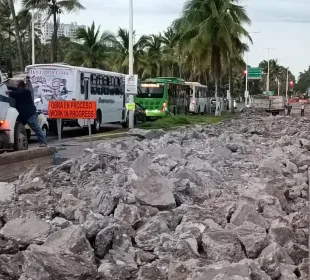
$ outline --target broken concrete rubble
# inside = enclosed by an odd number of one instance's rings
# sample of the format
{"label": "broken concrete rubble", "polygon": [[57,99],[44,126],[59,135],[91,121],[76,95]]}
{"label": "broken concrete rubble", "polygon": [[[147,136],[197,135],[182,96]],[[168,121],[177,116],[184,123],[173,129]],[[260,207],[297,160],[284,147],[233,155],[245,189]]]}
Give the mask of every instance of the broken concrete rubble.
{"label": "broken concrete rubble", "polygon": [[235,118],[217,125],[196,126],[171,132],[134,129],[128,133],[134,137],[104,141],[95,149],[86,149],[81,159],[72,159],[44,173],[40,168],[34,168],[20,176],[18,181],[11,183],[0,183],[0,280],[70,280],[74,279],[89,280],[282,280],[309,279],[308,264],[309,212],[308,197],[308,167],[310,163],[310,124],[293,118],[268,116],[249,108]]}

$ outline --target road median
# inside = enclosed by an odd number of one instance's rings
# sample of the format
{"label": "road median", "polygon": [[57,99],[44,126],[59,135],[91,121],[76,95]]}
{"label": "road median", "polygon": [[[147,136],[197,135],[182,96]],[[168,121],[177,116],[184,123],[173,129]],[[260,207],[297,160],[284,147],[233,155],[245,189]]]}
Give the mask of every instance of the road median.
{"label": "road median", "polygon": [[38,147],[37,148],[33,148],[26,150],[14,152],[12,152],[0,154],[0,166],[16,163],[25,161],[30,160],[32,160],[45,157],[52,155],[53,155],[57,148],[53,147],[46,147],[42,148]]}
{"label": "road median", "polygon": [[[147,130],[158,129],[162,129],[166,131],[175,130],[182,128],[191,127],[195,125],[205,125],[218,123],[225,120],[231,118],[231,114],[224,114],[221,116],[209,116],[211,115],[203,116],[184,116],[182,115],[173,117],[169,117],[161,119],[151,122],[144,123],[137,126],[136,128]],[[92,141],[96,141],[105,140],[124,137],[133,136],[128,134],[129,129],[125,129],[123,130],[118,130],[113,132],[105,133],[101,133],[92,135]],[[75,142],[85,142],[89,141],[89,135],[75,138]]]}

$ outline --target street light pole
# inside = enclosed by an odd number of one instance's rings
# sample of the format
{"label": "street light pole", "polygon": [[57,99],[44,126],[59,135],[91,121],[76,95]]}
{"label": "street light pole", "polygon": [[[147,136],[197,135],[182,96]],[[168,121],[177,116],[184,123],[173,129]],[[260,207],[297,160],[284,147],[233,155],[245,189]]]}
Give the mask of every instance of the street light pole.
{"label": "street light pole", "polygon": [[269,91],[270,79],[269,81],[270,77],[270,50],[268,47],[268,67],[267,82],[267,91]]}
{"label": "street light pole", "polygon": [[35,63],[35,14],[33,8],[32,11],[32,21],[31,19],[32,23],[31,21],[32,25],[32,65],[36,64]]}
{"label": "street light pole", "polygon": [[[248,87],[248,59],[249,61],[248,57],[249,51],[247,51],[246,64],[246,78],[245,93],[245,107],[247,107],[249,103],[249,100],[250,96],[249,98]],[[257,31],[254,32],[249,32],[249,35],[254,34],[261,33]]]}
{"label": "street light pole", "polygon": [[267,64],[268,62],[268,66],[267,81],[267,89],[265,90],[269,91],[270,83],[270,50],[274,49],[276,48],[266,48],[268,51],[268,60]]}
{"label": "street light pole", "polygon": [[[129,75],[133,75],[133,32],[133,0],[129,0],[129,51]],[[129,110],[129,128],[133,128],[134,126],[134,112],[131,110]],[[134,101],[134,97],[133,95],[129,95],[128,97],[128,101],[129,103],[133,103]]]}
{"label": "street light pole", "polygon": [[246,78],[245,93],[245,107],[249,106],[248,105],[248,97],[249,99],[248,92],[248,53],[247,51],[246,66]]}
{"label": "street light pole", "polygon": [[289,66],[287,69],[287,74],[286,89],[286,102],[288,99],[288,87],[289,73]]}

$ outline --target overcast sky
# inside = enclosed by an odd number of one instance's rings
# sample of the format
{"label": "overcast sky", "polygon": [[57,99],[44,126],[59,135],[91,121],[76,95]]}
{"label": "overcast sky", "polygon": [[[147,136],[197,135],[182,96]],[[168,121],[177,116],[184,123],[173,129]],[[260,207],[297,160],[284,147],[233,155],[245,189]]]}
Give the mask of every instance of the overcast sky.
{"label": "overcast sky", "polygon": [[[308,68],[310,64],[309,54],[310,39],[309,35],[310,19],[309,15],[310,7],[310,0],[244,0],[242,4],[246,6],[249,15],[252,20],[252,24],[247,30],[260,33],[252,35],[254,43],[249,54],[249,64],[256,67],[260,61],[268,58],[268,51],[264,48],[275,48],[270,50],[270,58],[277,58],[282,65],[290,67],[291,71],[296,75]],[[79,24],[91,25],[93,19],[97,25],[101,25],[102,30],[106,29],[116,32],[119,27],[128,28],[128,0],[81,0],[81,2],[87,9],[76,14],[65,15],[61,17],[61,21],[65,23],[75,21]],[[133,0],[134,4],[134,27],[137,35],[144,34],[157,33],[166,29],[176,17],[180,15],[185,0]]]}

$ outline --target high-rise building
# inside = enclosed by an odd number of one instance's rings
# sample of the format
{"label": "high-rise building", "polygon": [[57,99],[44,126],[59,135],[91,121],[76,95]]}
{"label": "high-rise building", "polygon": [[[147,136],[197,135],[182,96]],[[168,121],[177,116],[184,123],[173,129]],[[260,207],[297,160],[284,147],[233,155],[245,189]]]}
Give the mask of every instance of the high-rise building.
{"label": "high-rise building", "polygon": [[[45,21],[44,17],[46,17],[41,13],[36,13],[35,18],[35,28],[41,31],[38,35],[42,43],[46,43],[50,41],[51,41],[53,33],[54,28],[53,23],[49,21]],[[71,40],[75,40],[76,38],[76,32],[79,28],[83,28],[86,26],[82,25],[78,25],[77,22],[73,22],[69,24],[66,24],[58,22],[58,30],[57,32],[59,37],[64,36],[71,39]]]}

